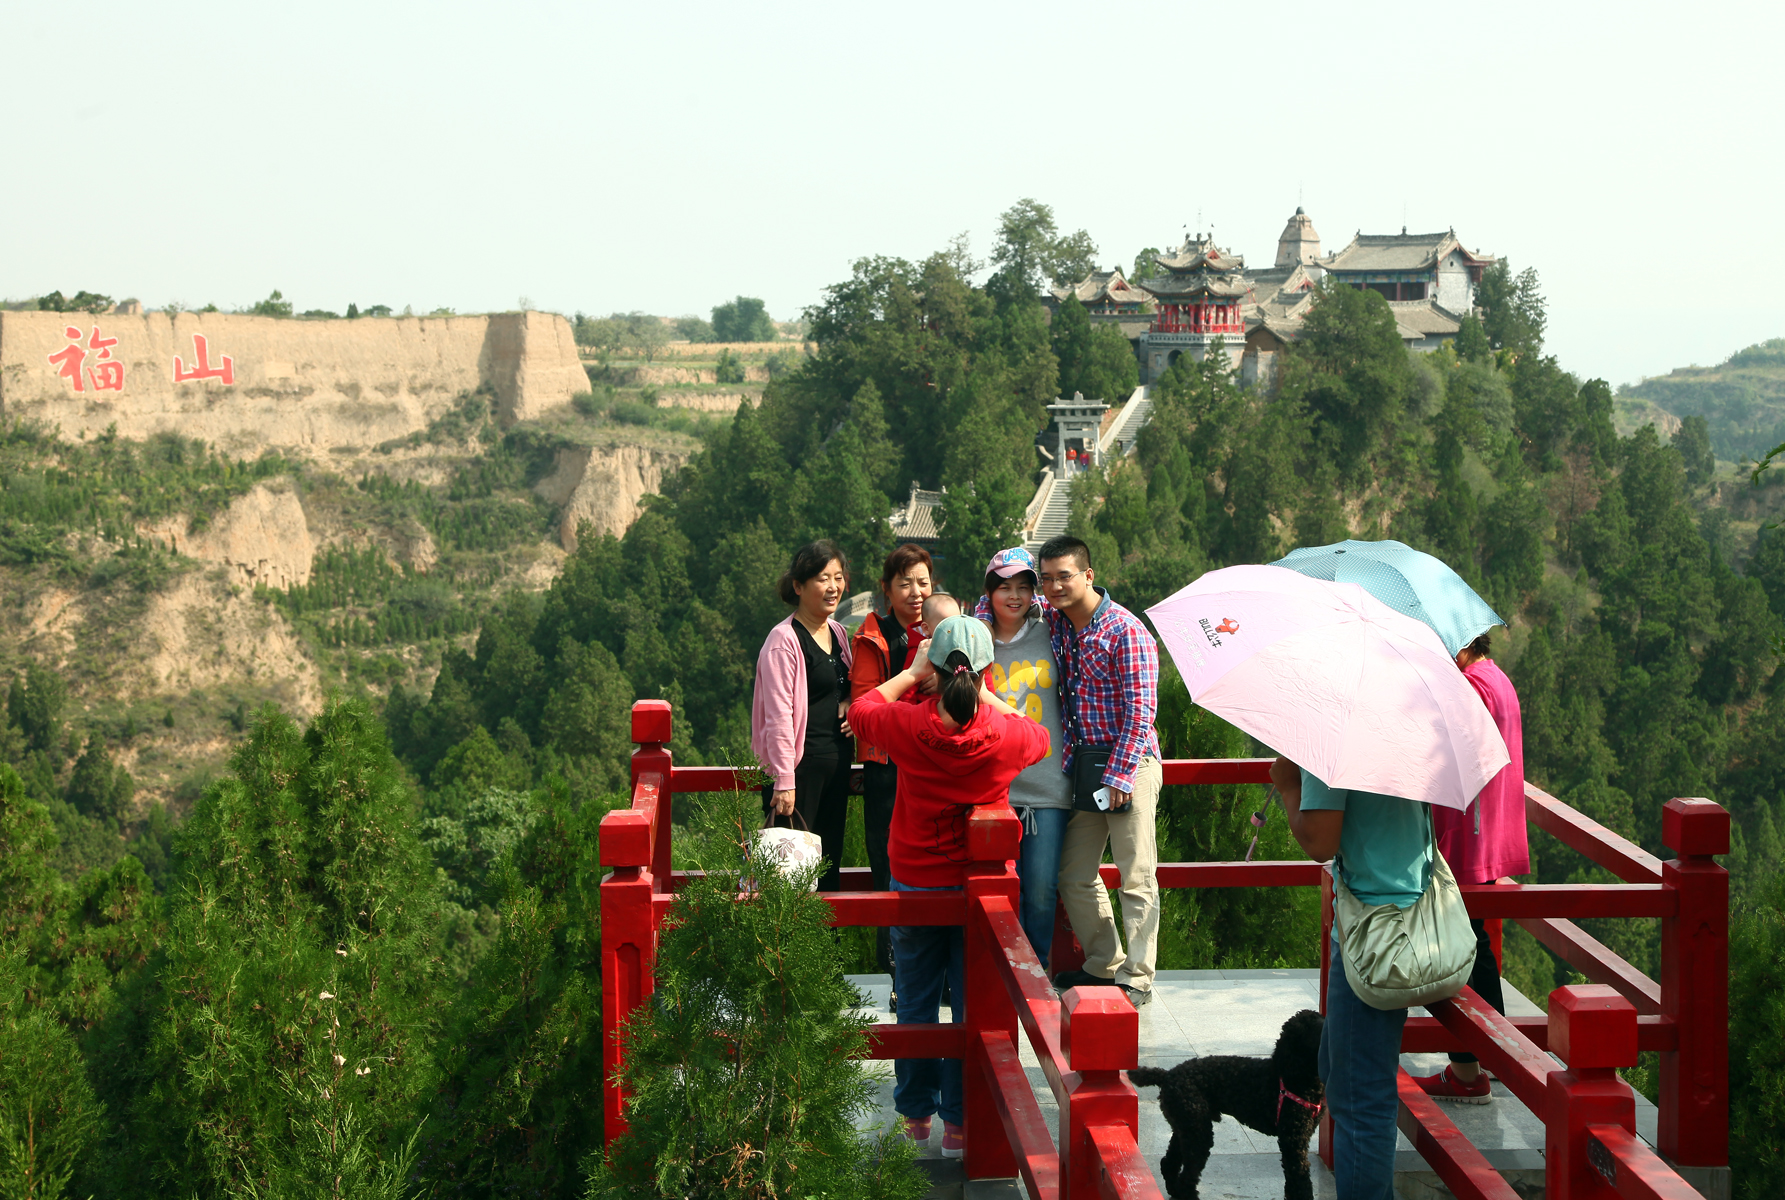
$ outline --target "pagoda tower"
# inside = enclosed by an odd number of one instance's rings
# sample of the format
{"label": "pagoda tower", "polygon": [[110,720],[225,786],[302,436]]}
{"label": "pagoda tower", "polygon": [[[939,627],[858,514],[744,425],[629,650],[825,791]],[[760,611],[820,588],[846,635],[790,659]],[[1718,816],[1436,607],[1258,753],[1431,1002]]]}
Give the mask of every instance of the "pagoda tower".
{"label": "pagoda tower", "polygon": [[1198,233],[1185,241],[1176,254],[1155,260],[1163,274],[1146,280],[1142,286],[1153,296],[1156,304],[1152,326],[1140,337],[1145,381],[1157,381],[1184,352],[1201,362],[1219,342],[1231,368],[1237,368],[1244,351],[1245,328],[1241,308],[1249,287],[1243,278],[1244,258],[1216,246],[1210,238]]}
{"label": "pagoda tower", "polygon": [[1274,266],[1279,268],[1310,264],[1321,257],[1321,242],[1311,220],[1299,205],[1280,236]]}

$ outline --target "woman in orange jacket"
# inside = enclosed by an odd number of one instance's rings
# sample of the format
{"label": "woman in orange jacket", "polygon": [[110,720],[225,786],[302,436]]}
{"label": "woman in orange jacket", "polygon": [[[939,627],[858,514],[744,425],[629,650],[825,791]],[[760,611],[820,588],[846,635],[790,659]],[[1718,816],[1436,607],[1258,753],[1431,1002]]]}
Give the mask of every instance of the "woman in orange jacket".
{"label": "woman in orange jacket", "polygon": [[[925,635],[921,622],[924,602],[933,590],[933,564],[929,551],[909,542],[894,549],[884,561],[880,582],[888,614],[869,613],[852,640],[851,703],[902,672]],[[858,739],[856,756],[863,765],[863,804],[867,852],[875,890],[888,890],[890,877],[888,844],[898,772],[883,750]],[[885,973],[892,974],[891,932],[883,927],[876,934],[876,959]]]}

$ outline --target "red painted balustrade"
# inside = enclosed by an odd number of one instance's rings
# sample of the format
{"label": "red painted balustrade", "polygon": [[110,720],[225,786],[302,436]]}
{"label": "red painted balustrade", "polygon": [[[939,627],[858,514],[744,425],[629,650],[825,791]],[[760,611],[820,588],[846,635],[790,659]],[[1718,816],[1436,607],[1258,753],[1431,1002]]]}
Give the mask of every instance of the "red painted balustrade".
{"label": "red painted balustrade", "polygon": [[[1689,1200],[1698,1195],[1673,1167],[1721,1169],[1727,1165],[1727,875],[1712,856],[1728,852],[1729,814],[1708,800],[1675,799],[1664,810],[1663,838],[1679,857],[1665,863],[1527,783],[1527,819],[1622,880],[1616,884],[1464,886],[1471,916],[1516,920],[1592,983],[1555,989],[1547,1018],[1508,1018],[1489,1009],[1470,989],[1407,1022],[1403,1051],[1469,1050],[1546,1125],[1546,1195],[1554,1200],[1620,1195],[1632,1200]],[[1154,1200],[1161,1193],[1137,1145],[1139,1098],[1123,1073],[1138,1063],[1138,1015],[1117,988],[1080,988],[1056,997],[1046,973],[1080,966],[1083,956],[1060,915],[1049,965],[1038,962],[1017,920],[1018,882],[1012,865],[1021,831],[1014,814],[1005,808],[971,814],[967,884],[957,893],[870,892],[867,870],[844,869],[842,891],[825,895],[840,926],[965,925],[967,1021],[958,1025],[877,1025],[870,1033],[871,1058],[963,1058],[968,1178],[1022,1177],[1033,1200]],[[610,1141],[625,1130],[624,1097],[615,1083],[625,1019],[651,993],[657,930],[688,876],[670,869],[671,795],[741,790],[751,774],[731,768],[673,766],[671,714],[664,701],[640,701],[633,709],[633,806],[605,815],[601,827],[604,1028],[606,1037],[605,1132]],[[1400,1128],[1461,1200],[1513,1200],[1514,1192],[1432,1101],[1402,1072]],[[1324,1008],[1332,923],[1332,878],[1324,864],[1286,861],[1160,864],[1162,887],[1318,886],[1322,894],[1321,987]],[[1651,981],[1572,923],[1580,917],[1653,917],[1662,921],[1662,979]],[[1634,1134],[1634,1096],[1616,1074],[1650,1049],[1660,1053],[1659,1146],[1653,1151]],[[1163,773],[1167,785],[1266,783],[1270,760],[1168,760]],[[1060,1122],[1052,1137],[1019,1062],[1018,1039],[1027,1037],[1056,1101]],[[1331,1165],[1332,1129],[1323,1118],[1320,1154]],[[1116,887],[1116,869],[1105,866],[1105,883]]]}

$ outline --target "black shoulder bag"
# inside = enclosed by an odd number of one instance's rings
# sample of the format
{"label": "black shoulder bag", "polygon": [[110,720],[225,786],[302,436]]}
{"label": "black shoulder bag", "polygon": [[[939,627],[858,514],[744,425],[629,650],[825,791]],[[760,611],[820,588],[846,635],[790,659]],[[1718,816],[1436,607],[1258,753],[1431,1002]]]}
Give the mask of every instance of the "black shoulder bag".
{"label": "black shoulder bag", "polygon": [[1079,660],[1076,634],[1071,641],[1072,664],[1061,671],[1059,687],[1063,715],[1073,737],[1072,747],[1073,810],[1077,811],[1108,812],[1107,808],[1096,801],[1093,794],[1103,786],[1103,776],[1113,752],[1113,746],[1093,744],[1078,740],[1079,723],[1076,708],[1076,691],[1071,681]]}

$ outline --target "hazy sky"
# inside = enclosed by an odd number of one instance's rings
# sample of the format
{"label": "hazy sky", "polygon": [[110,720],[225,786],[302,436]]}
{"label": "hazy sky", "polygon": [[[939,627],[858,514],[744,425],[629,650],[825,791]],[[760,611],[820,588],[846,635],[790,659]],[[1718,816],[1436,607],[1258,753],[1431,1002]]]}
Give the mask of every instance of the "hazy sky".
{"label": "hazy sky", "polygon": [[869,253],[921,257],[964,229],[983,256],[1002,210],[1026,195],[1053,205],[1064,229],[1088,228],[1107,266],[1202,223],[1252,263],[1268,262],[1298,195],[1330,251],[1354,233],[1455,228],[1466,245],[1539,269],[1550,303],[1550,347],[1571,370],[1624,383],[1785,334],[1785,295],[1774,259],[1785,130],[1785,6],[1775,3],[1459,5],[1276,3],[543,4],[539,3],[57,4],[0,0],[0,56],[7,84],[0,134],[0,296],[87,289],[163,303],[247,305],[277,287],[301,309],[375,304],[483,311],[530,303],[551,310],[701,312],[738,293],[763,296],[776,317],[792,317]]}

